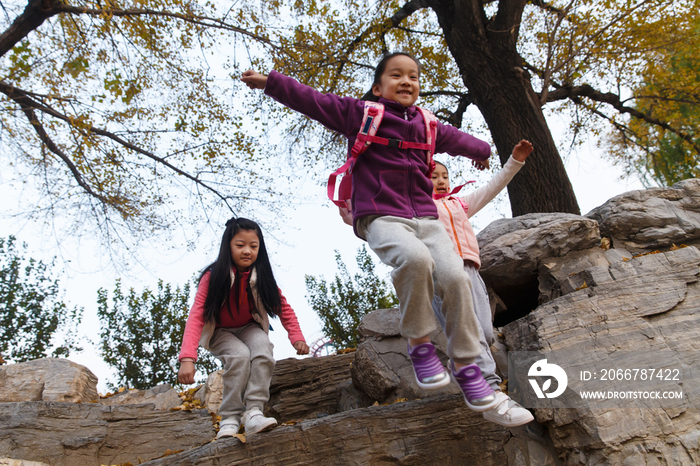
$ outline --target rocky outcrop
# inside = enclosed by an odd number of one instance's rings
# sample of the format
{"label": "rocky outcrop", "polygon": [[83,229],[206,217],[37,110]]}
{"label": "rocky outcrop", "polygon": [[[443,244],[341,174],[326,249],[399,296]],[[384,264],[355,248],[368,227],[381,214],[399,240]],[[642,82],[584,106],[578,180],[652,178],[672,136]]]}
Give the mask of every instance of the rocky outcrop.
{"label": "rocky outcrop", "polygon": [[98,401],[99,396],[96,388],[98,380],[96,376],[85,367],[65,359],[53,358],[46,358],[27,362],[22,364],[0,365],[0,402],[43,401],[90,402]]}
{"label": "rocky outcrop", "polygon": [[626,249],[633,252],[644,252],[671,247],[673,244],[700,245],[700,179],[690,179],[678,183],[670,188],[655,188],[644,190],[631,191],[612,198],[604,204],[588,213],[586,217],[595,220],[600,226],[601,235],[612,239],[614,246]]}
{"label": "rocky outcrop", "polygon": [[[320,417],[351,409],[369,406],[375,401],[353,387],[350,378],[350,368],[356,355],[351,353],[337,356],[298,360],[292,359],[277,361],[270,388],[270,399],[265,407],[265,415],[275,417],[280,423]],[[217,371],[209,375],[207,382],[195,393],[195,397],[211,412],[217,414],[220,406],[223,392],[222,381],[222,371]]]}
{"label": "rocky outcrop", "polygon": [[[144,463],[149,466],[209,464],[250,464],[343,465],[347,464],[366,465],[386,465],[393,464],[428,465],[433,464],[456,465],[474,464],[499,466],[509,464],[506,449],[514,437],[507,430],[485,421],[482,416],[469,411],[459,395],[444,395],[439,397],[389,405],[367,407],[277,428],[270,432],[247,437],[245,444],[234,438],[219,441],[165,458]],[[520,434],[526,440],[528,435]]]}
{"label": "rocky outcrop", "polygon": [[[685,366],[700,366],[697,355],[700,337],[700,253],[694,246],[662,253],[646,255],[608,265],[593,266],[579,272],[572,278],[587,284],[541,306],[531,314],[508,325],[503,329],[508,349],[514,351],[572,351],[598,358],[621,351],[634,352],[647,351],[651,354],[667,350]],[[659,457],[674,459],[667,464],[691,465],[700,463],[699,429],[700,413],[688,400],[700,400],[700,388],[694,380],[688,380],[681,387],[686,398],[670,408],[653,407],[641,402],[634,404],[629,408],[602,409],[578,408],[563,410],[541,409],[535,410],[537,420],[546,424],[557,449],[567,464],[649,464],[649,459]]]}
{"label": "rocky outcrop", "polygon": [[50,466],[45,463],[36,462],[32,461],[17,460],[8,458],[0,458],[0,466]]}
{"label": "rocky outcrop", "polygon": [[[434,392],[427,392],[419,387],[416,382],[411,361],[407,352],[407,341],[400,336],[399,325],[400,311],[396,309],[374,311],[364,317],[357,331],[364,341],[358,346],[351,370],[353,384],[374,400],[383,403],[404,399],[414,399],[443,394],[457,394],[461,393],[455,383]],[[438,350],[438,355],[445,364],[449,361],[445,353],[447,341],[442,331],[438,330],[430,336]]]}
{"label": "rocky outcrop", "polygon": [[[417,388],[403,338],[399,335],[397,309],[376,311],[365,316],[359,330],[363,340],[355,353],[319,358],[277,361],[266,413],[285,423],[270,432],[212,442],[216,421],[206,409],[167,411],[173,391],[164,386],[145,392],[130,391],[94,404],[89,382],[61,382],[67,395],[56,395],[56,383],[45,371],[46,364],[76,371],[71,362],[32,362],[37,374],[11,365],[0,367],[0,393],[9,397],[0,406],[0,458],[57,465],[145,464],[150,465],[267,464],[542,465],[700,465],[699,409],[700,387],[692,378],[700,372],[700,253],[696,247],[700,237],[700,181],[690,179],[671,188],[632,192],[614,198],[585,217],[565,214],[542,214],[499,220],[480,233],[484,279],[489,286],[498,329],[492,350],[503,376],[508,376],[508,351],[574,352],[580,360],[605,358],[616,353],[646,351],[645,355],[673,351],[674,362],[691,371],[691,377],[681,384],[685,397],[670,405],[638,404],[599,408],[589,404],[565,409],[538,406],[534,411],[537,421],[511,430],[486,422],[481,415],[468,410],[454,384],[435,394]],[[215,373],[196,395],[215,415],[221,398],[220,375]],[[445,337],[439,330],[431,335],[445,363]],[[55,401],[63,396],[82,403]],[[518,388],[511,395],[522,396]]]}
{"label": "rocky outcrop", "polygon": [[501,219],[493,222],[478,234],[482,264],[480,273],[490,291],[490,295],[494,319],[497,325],[514,320],[527,314],[536,308],[542,301],[538,288],[538,276],[545,260],[572,256],[599,246],[601,239],[597,221],[572,214],[549,213],[547,214],[530,214],[511,219]]}
{"label": "rocky outcrop", "polygon": [[169,384],[162,384],[148,390],[138,390],[134,389],[121,391],[107,397],[103,397],[99,399],[99,404],[110,405],[124,405],[147,404],[152,404],[155,410],[169,410],[177,407],[183,403],[177,391],[172,388]]}
{"label": "rocky outcrop", "polygon": [[156,411],[152,404],[141,405],[109,406],[93,403],[37,402],[0,403],[0,457],[4,457],[42,462],[54,466],[89,466],[110,465],[130,462],[134,464],[159,457],[169,452],[191,449],[212,440],[216,434],[210,415],[206,410],[184,411]]}

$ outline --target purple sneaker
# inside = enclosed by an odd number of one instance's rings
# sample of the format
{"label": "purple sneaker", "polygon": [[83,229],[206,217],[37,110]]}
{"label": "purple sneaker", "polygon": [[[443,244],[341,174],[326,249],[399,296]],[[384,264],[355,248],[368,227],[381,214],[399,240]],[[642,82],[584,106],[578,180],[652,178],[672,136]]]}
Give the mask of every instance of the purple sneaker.
{"label": "purple sneaker", "polygon": [[421,388],[430,390],[437,389],[447,386],[450,382],[450,378],[447,372],[437,356],[435,346],[430,342],[426,342],[411,348],[410,343],[408,346],[408,353],[411,359],[416,377],[417,383]]}
{"label": "purple sneaker", "polygon": [[495,393],[482,376],[480,368],[475,364],[468,365],[455,372],[455,367],[452,361],[452,371],[453,375],[463,392],[466,403],[471,410],[478,412],[482,412],[490,410],[497,405],[499,401]]}

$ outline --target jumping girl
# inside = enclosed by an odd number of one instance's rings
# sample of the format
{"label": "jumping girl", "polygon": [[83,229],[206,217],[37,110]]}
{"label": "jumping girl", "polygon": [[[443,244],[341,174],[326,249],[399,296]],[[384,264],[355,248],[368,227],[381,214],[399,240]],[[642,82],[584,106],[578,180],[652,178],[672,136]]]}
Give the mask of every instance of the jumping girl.
{"label": "jumping girl", "polygon": [[[438,216],[432,197],[433,185],[426,175],[430,172],[424,150],[401,148],[401,144],[387,146],[373,143],[357,160],[353,167],[352,205],[353,225],[356,235],[365,240],[383,262],[393,268],[392,278],[400,303],[401,316],[400,328],[402,335],[408,339],[408,350],[419,386],[426,389],[440,388],[450,383],[450,377],[438,357],[428,335],[437,327],[431,304],[434,293],[441,297],[446,320],[445,331],[448,340],[447,353],[451,360],[451,369],[464,394],[468,406],[475,411],[486,411],[497,404],[495,393],[486,382],[474,360],[480,353],[478,326],[473,310],[469,277],[464,272],[461,258],[454,254],[452,244]],[[383,58],[376,69],[371,92],[385,108],[384,117],[376,136],[400,141],[426,143],[425,120],[414,105],[419,95],[420,65],[410,54],[394,53]],[[348,155],[357,135],[364,112],[364,103],[358,99],[321,93],[275,71],[268,76],[250,70],[243,73],[241,80],[252,89],[263,89],[266,94],[288,107],[304,114],[348,138]],[[487,143],[447,125],[437,124],[436,151],[470,158],[486,169],[491,151]]]}
{"label": "jumping girl", "polygon": [[[494,340],[491,310],[486,287],[478,271],[480,266],[479,247],[469,218],[477,213],[495,197],[510,181],[524,165],[533,148],[529,141],[521,140],[513,150],[512,155],[503,167],[485,186],[460,197],[450,194],[449,174],[445,165],[437,162],[431,177],[435,189],[434,196],[439,216],[452,242],[454,250],[463,260],[464,270],[470,278],[474,310],[479,323],[479,340],[482,353],[475,359],[485,378],[496,394],[497,405],[482,414],[486,420],[508,427],[514,427],[531,422],[534,418],[531,413],[500,390],[499,384],[502,380],[496,373],[496,364],[490,350]],[[442,300],[436,295],[433,299],[433,310],[441,325],[445,327],[445,319],[442,314]]]}
{"label": "jumping girl", "polygon": [[238,434],[241,418],[247,435],[276,427],[277,420],[262,415],[264,405],[269,399],[269,389],[275,363],[272,344],[268,336],[270,327],[269,318],[279,317],[298,355],[308,354],[309,350],[300,328],[295,314],[277,286],[259,224],[244,218],[233,218],[226,222],[217,260],[205,268],[200,278],[195,300],[187,320],[179,360],[178,381],[183,384],[193,384],[198,343],[223,362],[223,397],[219,412],[222,420],[217,438]]}

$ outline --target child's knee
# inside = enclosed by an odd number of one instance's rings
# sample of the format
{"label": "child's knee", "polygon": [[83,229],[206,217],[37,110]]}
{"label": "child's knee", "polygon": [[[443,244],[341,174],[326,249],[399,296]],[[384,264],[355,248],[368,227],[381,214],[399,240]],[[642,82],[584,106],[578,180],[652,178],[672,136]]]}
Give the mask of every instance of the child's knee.
{"label": "child's knee", "polygon": [[249,365],[250,361],[250,352],[245,345],[241,345],[236,351],[219,356],[223,366],[226,370],[233,368],[237,368]]}
{"label": "child's knee", "polygon": [[441,280],[445,288],[450,289],[463,289],[467,292],[471,293],[472,282],[469,276],[461,270],[449,270],[442,274]]}
{"label": "child's knee", "polygon": [[255,346],[250,348],[250,360],[256,359],[260,358],[271,362],[275,361],[273,354],[273,350],[274,346],[267,336],[264,340],[260,340],[256,342]]}
{"label": "child's knee", "polygon": [[404,265],[412,270],[425,270],[431,273],[434,267],[434,262],[428,250],[416,250],[406,255]]}

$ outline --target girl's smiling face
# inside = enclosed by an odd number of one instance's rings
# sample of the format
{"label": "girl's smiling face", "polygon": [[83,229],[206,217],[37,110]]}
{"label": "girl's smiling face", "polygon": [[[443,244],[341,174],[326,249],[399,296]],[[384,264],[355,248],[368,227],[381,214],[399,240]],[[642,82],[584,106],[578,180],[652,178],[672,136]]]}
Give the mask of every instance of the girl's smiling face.
{"label": "girl's smiling face", "polygon": [[248,270],[256,260],[258,255],[260,242],[257,234],[255,230],[242,230],[235,234],[230,243],[231,254],[234,265],[239,272],[244,272]]}
{"label": "girl's smiling face", "polygon": [[418,98],[420,89],[418,64],[410,57],[403,55],[397,55],[389,60],[378,84],[372,85],[372,92],[376,96],[400,103],[407,108],[413,105]]}
{"label": "girl's smiling face", "polygon": [[449,192],[449,176],[446,168],[441,164],[437,162],[435,168],[431,176],[431,180],[433,183],[436,193],[441,194],[445,194]]}

